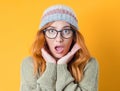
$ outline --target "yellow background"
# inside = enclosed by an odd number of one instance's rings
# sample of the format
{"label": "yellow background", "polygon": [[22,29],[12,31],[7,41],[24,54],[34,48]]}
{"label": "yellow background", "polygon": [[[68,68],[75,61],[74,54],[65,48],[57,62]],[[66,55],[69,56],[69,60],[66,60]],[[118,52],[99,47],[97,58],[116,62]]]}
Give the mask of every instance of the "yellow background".
{"label": "yellow background", "polygon": [[118,0],[65,0],[1,0],[0,3],[0,91],[19,91],[20,81],[20,65],[22,61],[23,58],[29,55],[30,55],[29,50],[29,49],[37,31],[42,13],[45,8],[51,5],[60,3],[65,4],[72,7],[75,11],[77,15],[79,22],[80,30],[83,35],[84,35],[86,42],[86,44],[92,55],[98,60],[100,68],[99,83],[99,91],[120,91],[120,37],[120,1]]}

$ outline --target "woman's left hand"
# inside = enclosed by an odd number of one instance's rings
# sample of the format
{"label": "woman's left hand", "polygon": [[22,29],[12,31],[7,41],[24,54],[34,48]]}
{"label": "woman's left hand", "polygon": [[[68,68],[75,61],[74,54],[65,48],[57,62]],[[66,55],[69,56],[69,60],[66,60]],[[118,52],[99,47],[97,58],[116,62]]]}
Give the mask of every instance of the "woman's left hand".
{"label": "woman's left hand", "polygon": [[65,55],[64,57],[60,58],[57,62],[57,64],[66,64],[70,62],[74,55],[80,48],[80,46],[76,43],[73,47],[70,52]]}

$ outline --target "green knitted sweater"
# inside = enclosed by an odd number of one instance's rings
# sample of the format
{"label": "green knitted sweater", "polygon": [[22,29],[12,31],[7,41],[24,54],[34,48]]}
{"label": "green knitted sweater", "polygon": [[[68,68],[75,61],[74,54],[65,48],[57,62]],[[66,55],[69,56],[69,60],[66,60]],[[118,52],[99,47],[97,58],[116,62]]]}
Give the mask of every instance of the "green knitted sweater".
{"label": "green knitted sweater", "polygon": [[20,91],[98,91],[98,62],[94,59],[96,58],[91,58],[89,62],[87,64],[84,69],[84,76],[82,80],[78,83],[74,83],[74,79],[71,74],[68,70],[67,68],[67,64],[60,64],[46,63],[46,69],[44,73],[40,76],[38,75],[40,74],[34,75],[34,69],[33,58],[29,56],[24,59],[21,64],[21,76]]}

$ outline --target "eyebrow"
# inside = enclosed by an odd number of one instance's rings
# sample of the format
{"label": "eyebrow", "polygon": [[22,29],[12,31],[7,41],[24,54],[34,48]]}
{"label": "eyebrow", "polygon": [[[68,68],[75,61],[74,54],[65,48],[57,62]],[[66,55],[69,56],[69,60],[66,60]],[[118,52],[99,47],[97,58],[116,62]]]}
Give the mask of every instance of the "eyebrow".
{"label": "eyebrow", "polygon": [[[72,28],[69,26],[66,26],[62,27],[62,29],[65,28]],[[57,27],[51,26],[47,27],[50,28],[55,28]]]}

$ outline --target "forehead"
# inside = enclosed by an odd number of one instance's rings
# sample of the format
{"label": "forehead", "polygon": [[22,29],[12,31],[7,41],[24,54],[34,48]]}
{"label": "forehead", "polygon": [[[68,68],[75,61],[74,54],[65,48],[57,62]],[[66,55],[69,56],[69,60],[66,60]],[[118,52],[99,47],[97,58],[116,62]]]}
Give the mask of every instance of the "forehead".
{"label": "forehead", "polygon": [[55,28],[59,28],[70,27],[70,24],[66,22],[61,20],[62,21],[57,21],[53,22],[50,26]]}

